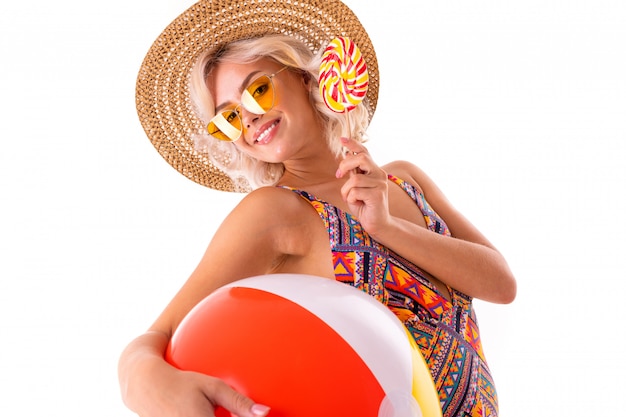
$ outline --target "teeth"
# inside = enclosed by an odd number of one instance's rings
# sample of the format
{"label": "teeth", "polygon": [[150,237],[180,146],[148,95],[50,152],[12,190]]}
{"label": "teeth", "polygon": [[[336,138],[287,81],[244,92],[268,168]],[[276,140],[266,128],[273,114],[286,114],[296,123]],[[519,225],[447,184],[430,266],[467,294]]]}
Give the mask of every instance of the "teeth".
{"label": "teeth", "polygon": [[275,122],[267,129],[263,132],[257,137],[256,142],[260,142],[274,129],[277,124],[277,122]]}

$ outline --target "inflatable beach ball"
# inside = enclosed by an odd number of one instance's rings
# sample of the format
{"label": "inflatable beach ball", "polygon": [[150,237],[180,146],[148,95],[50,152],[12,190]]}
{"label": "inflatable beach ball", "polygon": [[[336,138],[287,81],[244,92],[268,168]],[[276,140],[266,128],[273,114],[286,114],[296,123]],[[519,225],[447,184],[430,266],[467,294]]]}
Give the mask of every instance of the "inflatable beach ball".
{"label": "inflatable beach ball", "polygon": [[[166,361],[180,369],[194,371],[218,377],[255,401],[271,407],[269,417],[441,417],[438,397],[427,366],[416,345],[404,326],[390,310],[372,297],[348,285],[324,278],[305,275],[275,274],[242,279],[216,290],[190,311],[174,334],[166,352]],[[219,407],[215,416],[225,417],[231,414]]]}

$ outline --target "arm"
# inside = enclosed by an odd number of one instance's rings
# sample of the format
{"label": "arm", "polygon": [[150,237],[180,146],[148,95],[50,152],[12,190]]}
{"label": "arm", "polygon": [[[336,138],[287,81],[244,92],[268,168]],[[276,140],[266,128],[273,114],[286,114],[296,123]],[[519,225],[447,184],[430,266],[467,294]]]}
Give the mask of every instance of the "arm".
{"label": "arm", "polygon": [[[401,163],[406,179],[421,188],[431,207],[439,214],[449,227],[453,238],[437,234],[397,217],[390,217],[388,226],[380,230],[376,237],[383,242],[393,242],[395,251],[423,268],[449,285],[471,296],[495,303],[511,303],[515,297],[516,282],[503,256],[473,224],[454,208],[433,181],[420,169],[408,163]],[[417,244],[420,250],[414,250]]]}
{"label": "arm", "polygon": [[419,266],[446,284],[473,297],[496,303],[508,303],[514,300],[516,292],[516,282],[504,258],[486,238],[460,213],[452,206],[432,180],[420,169],[406,162],[393,163],[390,167],[395,174],[421,188],[433,209],[440,215],[450,228],[453,238],[440,235],[405,219],[391,214],[389,210],[387,180],[386,172],[374,164],[362,145],[349,141],[350,150],[359,153],[343,160],[339,170],[344,173],[358,168],[366,174],[352,174],[343,188],[344,197],[370,235],[382,244]]}
{"label": "arm", "polygon": [[181,371],[164,362],[163,355],[169,339],[166,334],[154,331],[149,331],[131,342],[121,355],[118,370],[122,397],[127,407],[142,416],[177,417],[205,417],[212,416],[216,406],[220,405],[241,417],[258,417],[266,415],[268,410],[265,406],[256,404],[250,399],[235,391],[221,380],[198,373]]}
{"label": "arm", "polygon": [[237,206],[218,229],[199,264],[189,278],[148,331],[131,342],[123,352],[120,358],[118,371],[122,398],[130,409],[145,417],[183,416],[187,417],[212,416],[216,406],[220,405],[241,417],[263,416],[267,414],[267,409],[233,390],[221,380],[197,373],[180,371],[164,361],[164,353],[171,337],[180,322],[192,307],[218,287],[241,278],[267,273],[287,255],[281,244],[285,228],[289,229],[289,215],[277,216],[281,206],[287,210],[291,204],[274,191],[261,191],[250,194]]}

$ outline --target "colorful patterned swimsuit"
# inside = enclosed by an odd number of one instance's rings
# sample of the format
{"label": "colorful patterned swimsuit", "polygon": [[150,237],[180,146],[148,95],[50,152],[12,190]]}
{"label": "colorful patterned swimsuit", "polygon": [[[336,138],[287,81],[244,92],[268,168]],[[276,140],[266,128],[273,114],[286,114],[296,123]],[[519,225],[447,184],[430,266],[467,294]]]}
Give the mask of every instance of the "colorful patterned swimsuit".
{"label": "colorful patterned swimsuit", "polygon": [[[497,416],[497,398],[494,384],[484,357],[471,297],[448,287],[452,301],[448,301],[417,266],[388,249],[369,237],[356,218],[334,206],[300,190],[284,187],[298,193],[316,209],[328,230],[336,279],[370,294],[389,307],[404,323],[412,334],[428,364],[439,395],[444,417]],[[389,174],[389,179],[401,187],[414,200],[424,216],[429,230],[450,237],[447,225],[429,206],[422,193],[410,184]]]}

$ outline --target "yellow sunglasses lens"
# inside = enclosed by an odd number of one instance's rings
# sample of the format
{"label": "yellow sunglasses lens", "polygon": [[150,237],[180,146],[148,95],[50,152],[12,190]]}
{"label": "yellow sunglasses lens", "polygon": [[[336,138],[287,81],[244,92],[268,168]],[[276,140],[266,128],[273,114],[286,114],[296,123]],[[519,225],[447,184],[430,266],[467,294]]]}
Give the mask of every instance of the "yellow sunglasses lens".
{"label": "yellow sunglasses lens", "polygon": [[224,141],[236,141],[240,137],[242,130],[242,121],[237,111],[235,110],[226,110],[216,115],[210,122],[207,127],[208,133],[217,139]]}
{"label": "yellow sunglasses lens", "polygon": [[[243,92],[241,99],[241,105],[248,111],[255,114],[264,114],[271,109],[274,105],[275,94],[273,84],[270,76],[264,75],[254,80]],[[236,141],[241,136],[242,130],[242,121],[237,109],[223,111],[216,115],[210,122],[207,127],[208,133],[217,139],[224,141]]]}
{"label": "yellow sunglasses lens", "polygon": [[274,91],[273,84],[269,76],[261,76],[252,82],[244,91],[242,95],[242,104],[245,109],[255,114],[264,114],[272,108],[274,104]]}

